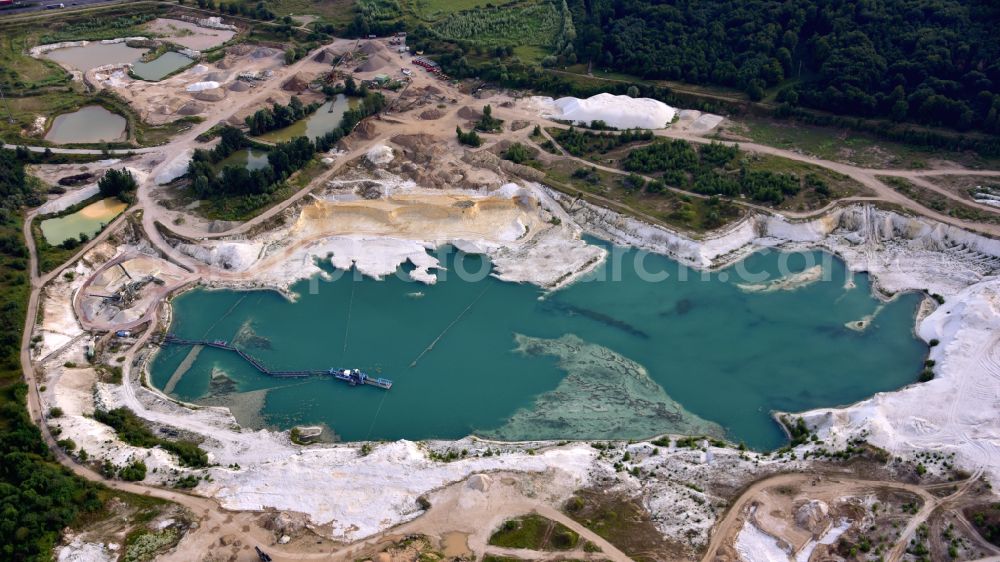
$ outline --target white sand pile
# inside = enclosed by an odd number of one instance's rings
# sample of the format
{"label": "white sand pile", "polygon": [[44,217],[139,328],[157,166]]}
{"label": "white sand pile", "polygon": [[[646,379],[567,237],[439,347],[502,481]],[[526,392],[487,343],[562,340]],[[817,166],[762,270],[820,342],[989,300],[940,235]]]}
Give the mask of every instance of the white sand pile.
{"label": "white sand pile", "polygon": [[337,269],[346,271],[353,267],[363,274],[378,280],[396,273],[399,266],[408,262],[415,268],[409,273],[409,277],[422,283],[435,284],[438,277],[430,270],[442,268],[437,258],[427,252],[427,247],[421,241],[406,240],[384,237],[333,237],[323,242],[322,249],[333,254],[328,261]]}
{"label": "white sand pile", "polygon": [[201,82],[197,82],[187,86],[186,91],[191,92],[198,92],[211,89],[219,88],[220,84],[214,81],[205,81]]}
{"label": "white sand pile", "polygon": [[201,64],[197,64],[191,68],[189,72],[193,74],[202,74],[208,71],[208,67]]}
{"label": "white sand pile", "polygon": [[738,534],[735,547],[740,560],[747,562],[769,562],[790,561],[790,555],[783,550],[775,538],[761,530],[751,522],[746,522]]}
{"label": "white sand pile", "polygon": [[176,247],[181,252],[207,264],[229,271],[244,271],[257,260],[262,248],[261,243],[239,241],[237,242],[214,242],[201,245],[187,244],[180,244]]}
{"label": "white sand pile", "polygon": [[632,98],[628,96],[602,93],[586,99],[567,97],[554,100],[543,98],[539,100],[543,116],[573,122],[579,124],[588,124],[593,121],[600,120],[615,128],[623,129],[635,127],[653,129],[663,128],[673,121],[676,114],[676,109],[656,100],[647,98]]}
{"label": "white sand pile", "polygon": [[103,543],[97,543],[85,542],[79,537],[75,537],[68,545],[62,546],[57,548],[57,562],[110,562],[117,559],[117,555]]}
{"label": "white sand pile", "polygon": [[168,162],[156,175],[154,179],[156,184],[161,185],[169,183],[185,174],[189,163],[193,155],[193,149],[187,149]]}
{"label": "white sand pile", "polygon": [[393,150],[389,147],[383,144],[379,144],[368,150],[366,154],[366,158],[371,164],[378,165],[382,165],[390,163],[393,160],[394,156]]}

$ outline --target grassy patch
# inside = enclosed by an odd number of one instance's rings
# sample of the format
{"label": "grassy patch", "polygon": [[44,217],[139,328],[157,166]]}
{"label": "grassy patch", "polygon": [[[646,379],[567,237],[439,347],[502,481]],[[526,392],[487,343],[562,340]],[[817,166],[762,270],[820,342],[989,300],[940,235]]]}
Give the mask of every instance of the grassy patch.
{"label": "grassy patch", "polygon": [[880,180],[907,197],[929,208],[952,217],[963,220],[983,223],[1000,224],[1000,213],[995,213],[973,207],[939,193],[930,189],[917,185],[905,178],[889,176],[875,176]]}
{"label": "grassy patch", "polygon": [[871,193],[863,185],[849,177],[825,168],[802,162],[769,155],[754,155],[748,155],[748,168],[755,171],[768,171],[778,173],[793,174],[801,178],[811,175],[817,177],[822,180],[829,190],[828,194],[822,195],[812,188],[806,187],[793,196],[787,197],[776,207],[783,210],[809,211],[821,208],[833,200]]}
{"label": "grassy patch", "polygon": [[28,49],[35,44],[34,35],[29,31],[21,29],[0,34],[0,80],[7,95],[27,91],[35,90],[44,87],[68,83],[69,75],[53,61],[35,59],[27,54]]}
{"label": "grassy patch", "polygon": [[968,507],[963,511],[966,518],[975,528],[985,540],[996,546],[1000,546],[1000,503],[994,503],[977,506]]}
{"label": "grassy patch", "polygon": [[450,13],[433,24],[431,29],[445,39],[467,41],[485,46],[508,45],[529,45],[537,47],[551,47],[560,31],[562,24],[562,16],[560,10],[552,3],[515,2],[500,8],[490,8]]}
{"label": "grassy patch", "polygon": [[689,551],[688,547],[665,540],[652,521],[648,513],[640,506],[628,498],[610,495],[598,490],[582,490],[566,503],[564,510],[569,516],[611,543],[637,562],[656,562],[660,560],[695,558],[694,553]]}
{"label": "grassy patch", "polygon": [[701,232],[721,227],[742,217],[746,213],[743,209],[730,202],[720,198],[710,199],[668,191],[653,193],[628,189],[622,183],[625,176],[597,169],[587,168],[574,161],[566,159],[554,162],[546,170],[546,185],[574,196],[581,195],[591,203],[602,206],[610,206],[616,210],[643,220],[654,220],[679,229]]}
{"label": "grassy patch", "polygon": [[[311,15],[316,16],[326,23],[330,23],[336,26],[345,26],[353,19],[355,0],[282,0],[278,2],[268,2],[267,7],[279,16],[294,16]],[[245,0],[244,3],[253,6],[257,4],[257,0]]]}
{"label": "grassy patch", "polygon": [[140,146],[154,146],[166,143],[176,135],[189,129],[195,124],[201,122],[203,118],[196,116],[189,116],[161,125],[153,125],[143,122],[127,102],[107,91],[94,95],[87,94],[77,90],[75,86],[45,91],[36,95],[9,98],[8,103],[15,122],[11,123],[6,119],[0,119],[0,134],[7,143],[40,146],[48,146],[120,149],[133,148],[130,143],[109,143],[73,144],[58,145],[47,141],[38,136],[26,137],[21,133],[31,130],[37,117],[41,116],[46,118],[47,126],[58,115],[75,111],[87,105],[99,105],[126,118],[129,138]]}
{"label": "grassy patch", "polygon": [[815,165],[773,156],[742,152],[735,146],[718,143],[696,145],[686,141],[656,137],[650,142],[636,142],[631,139],[646,139],[650,134],[634,131],[623,132],[620,145],[615,143],[611,133],[597,134],[570,130],[557,132],[558,139],[566,143],[567,150],[603,164],[631,172],[625,188],[637,194],[667,194],[671,189],[724,198],[746,198],[757,204],[782,209],[805,211],[816,210],[837,199],[868,192],[861,184],[847,176]]}
{"label": "grassy patch", "polygon": [[817,126],[752,116],[745,116],[724,124],[722,134],[726,132],[750,139],[755,142],[784,149],[802,151],[824,159],[868,167],[919,169],[927,167],[934,160],[947,160],[973,167],[988,167],[997,165],[997,159],[986,159],[971,151],[961,152],[928,149],[891,141],[880,140],[869,134],[851,130]]}
{"label": "grassy patch", "polygon": [[404,0],[399,3],[406,9],[410,11],[420,19],[426,21],[435,21],[452,14],[500,3],[487,0]]}
{"label": "grassy patch", "polygon": [[501,526],[489,539],[489,544],[507,548],[517,548],[535,550],[574,550],[580,541],[579,535],[563,525],[536,514],[532,514],[507,520]]}
{"label": "grassy patch", "polygon": [[550,50],[544,47],[533,45],[518,45],[514,47],[513,54],[524,62],[528,63],[539,64],[546,56],[550,54]]}

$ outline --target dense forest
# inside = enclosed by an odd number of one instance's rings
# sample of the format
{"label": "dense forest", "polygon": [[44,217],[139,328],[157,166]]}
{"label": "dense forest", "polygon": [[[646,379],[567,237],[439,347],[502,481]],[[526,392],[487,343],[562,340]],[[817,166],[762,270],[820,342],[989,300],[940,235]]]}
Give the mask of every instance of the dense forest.
{"label": "dense forest", "polygon": [[851,115],[885,117],[964,129],[974,128],[1000,133],[1000,43],[993,34],[1000,23],[1000,3],[990,0],[889,0],[881,2],[858,0],[780,2],[776,0],[698,0],[655,2],[648,0],[570,0],[576,28],[575,52],[562,57],[561,63],[583,62],[652,79],[666,79],[739,88],[747,92],[753,100],[762,98],[769,87],[781,86],[776,101]]}
{"label": "dense forest", "polygon": [[20,206],[40,204],[41,200],[26,182],[23,164],[31,155],[24,151],[0,150],[0,559],[13,561],[32,560],[51,560],[53,547],[62,529],[76,521],[80,514],[100,510],[99,487],[77,478],[55,462],[37,427],[30,422],[25,406],[26,385],[21,380],[19,354],[28,290],[28,253],[21,234]]}

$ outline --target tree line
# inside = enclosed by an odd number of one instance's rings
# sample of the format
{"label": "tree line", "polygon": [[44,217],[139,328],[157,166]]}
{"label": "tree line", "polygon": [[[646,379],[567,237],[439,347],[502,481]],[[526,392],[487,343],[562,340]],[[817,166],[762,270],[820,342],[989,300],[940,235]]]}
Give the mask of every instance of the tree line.
{"label": "tree line", "polygon": [[762,99],[766,90],[796,80],[781,90],[777,101],[844,114],[888,118],[957,128],[1000,133],[1000,43],[993,35],[1000,20],[1000,4],[989,0],[890,0],[874,3],[863,0],[778,2],[774,0],[667,1],[635,0],[571,0],[569,4],[576,23],[576,52],[580,61],[650,79],[665,79],[738,88],[755,100]]}
{"label": "tree line", "polygon": [[567,152],[574,156],[580,157],[597,152],[606,153],[614,149],[633,142],[643,141],[647,142],[652,140],[654,136],[651,130],[637,129],[628,129],[618,133],[596,133],[589,131],[582,131],[573,127],[567,129],[557,129],[553,131],[553,137]]}
{"label": "tree line", "polygon": [[368,92],[359,105],[345,111],[339,126],[326,134],[311,140],[303,136],[275,146],[268,152],[268,167],[248,171],[244,166],[228,165],[219,172],[214,166],[236,151],[251,145],[253,141],[240,130],[234,127],[223,127],[220,132],[220,142],[211,150],[196,149],[188,168],[187,175],[194,193],[201,199],[225,198],[234,197],[243,199],[244,206],[257,207],[266,203],[271,195],[290,175],[310,162],[316,153],[323,153],[328,151],[345,136],[349,134],[361,120],[380,111],[384,105],[384,98],[378,93]]}
{"label": "tree line", "polygon": [[829,195],[830,191],[823,179],[814,174],[808,174],[804,177],[794,174],[752,169],[748,163],[740,158],[741,152],[738,147],[715,142],[701,145],[696,149],[689,142],[681,140],[669,140],[634,149],[623,160],[622,167],[630,172],[653,173],[662,174],[654,181],[648,183],[637,174],[628,178],[627,186],[652,192],[661,192],[669,186],[707,195],[717,195],[729,197],[745,196],[759,202],[778,205],[787,197],[796,195],[805,187],[813,189],[822,196]]}
{"label": "tree line", "polygon": [[0,559],[16,561],[52,560],[52,551],[62,529],[77,522],[81,515],[95,513],[103,507],[98,493],[101,487],[79,478],[57,463],[42,438],[39,429],[30,421],[25,404],[28,387],[21,380],[19,353],[28,295],[28,254],[21,232],[20,208],[40,204],[42,200],[26,181],[24,162],[33,160],[27,150],[0,150],[0,515]]}
{"label": "tree line", "polygon": [[262,108],[246,118],[245,122],[251,135],[258,136],[274,130],[283,129],[317,110],[322,104],[315,102],[306,106],[301,101],[299,97],[293,95],[287,105],[282,105],[275,103],[269,108]]}

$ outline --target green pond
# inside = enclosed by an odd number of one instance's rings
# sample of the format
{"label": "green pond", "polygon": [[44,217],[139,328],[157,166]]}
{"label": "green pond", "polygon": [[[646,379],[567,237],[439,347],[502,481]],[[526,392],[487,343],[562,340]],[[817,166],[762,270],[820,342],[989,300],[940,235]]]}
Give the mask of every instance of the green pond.
{"label": "green pond", "polygon": [[[231,407],[242,425],[284,428],[299,424],[325,425],[341,440],[457,438],[471,433],[504,440],[549,439],[641,438],[668,432],[721,435],[760,449],[780,446],[786,439],[769,412],[842,405],[915,381],[927,349],[912,333],[919,295],[907,293],[884,305],[871,296],[868,277],[856,274],[853,285],[843,262],[826,253],[759,253],[724,271],[708,274],[692,270],[662,256],[645,255],[636,266],[637,250],[610,247],[616,255],[589,278],[549,295],[530,285],[501,282],[492,277],[464,281],[456,271],[489,271],[488,259],[445,248],[439,250],[446,268],[438,271],[439,283],[427,286],[410,281],[404,273],[378,281],[331,269],[334,280],[304,280],[293,287],[299,298],[292,303],[274,291],[193,290],[175,298],[172,332],[188,339],[226,339],[274,370],[357,368],[395,381],[391,391],[348,385],[330,378],[276,379],[260,373],[233,352],[167,344],[151,363],[152,383],[182,400]],[[825,277],[795,290],[749,292],[740,287],[745,271],[781,278],[779,271],[802,271],[821,263]],[[846,325],[873,316],[869,327],[861,332]],[[639,273],[645,271],[670,276],[654,282]]]}
{"label": "green pond", "polygon": [[44,220],[39,225],[47,243],[54,246],[60,244],[69,239],[78,239],[81,233],[91,237],[100,232],[104,225],[109,223],[127,208],[127,204],[113,197],[100,200],[66,216]]}
{"label": "green pond", "polygon": [[251,148],[246,148],[237,151],[215,164],[214,167],[220,175],[224,167],[233,165],[243,167],[250,171],[265,168],[269,166],[268,157],[268,152]]}
{"label": "green pond", "polygon": [[307,117],[298,121],[287,127],[269,132],[257,138],[273,143],[290,141],[294,137],[305,136],[311,140],[315,138],[326,134],[339,126],[344,113],[356,104],[354,98],[348,98],[342,94],[338,94],[333,100],[328,101]]}
{"label": "green pond", "polygon": [[93,105],[81,108],[75,112],[57,115],[45,136],[45,140],[59,144],[112,142],[125,140],[126,134],[127,120],[122,116],[112,112],[101,106]]}
{"label": "green pond", "polygon": [[168,51],[152,61],[148,62],[136,62],[132,67],[132,73],[144,80],[151,81],[157,81],[176,71],[189,65],[195,61],[186,56],[176,52]]}

